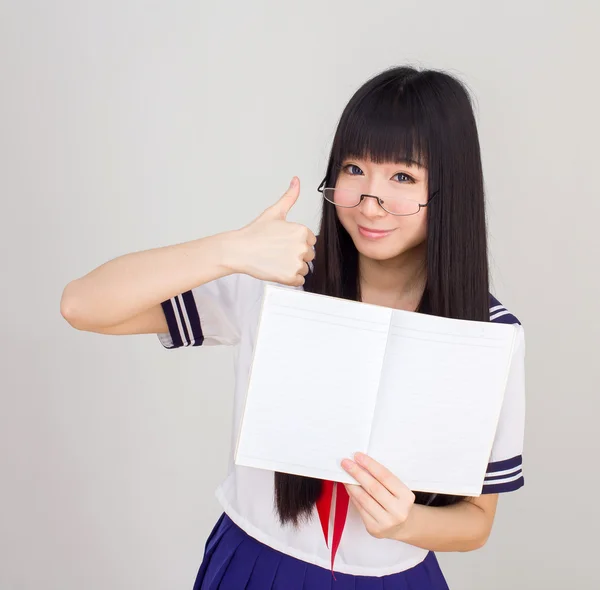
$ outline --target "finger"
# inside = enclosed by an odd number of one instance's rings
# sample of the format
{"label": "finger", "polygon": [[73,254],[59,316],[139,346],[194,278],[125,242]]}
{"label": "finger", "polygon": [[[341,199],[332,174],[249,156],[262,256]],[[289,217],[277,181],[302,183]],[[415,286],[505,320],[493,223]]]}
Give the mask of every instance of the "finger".
{"label": "finger", "polygon": [[305,278],[301,274],[297,274],[294,283],[293,282],[292,286],[302,287],[305,283]]}
{"label": "finger", "polygon": [[278,201],[264,212],[262,218],[266,217],[272,219],[286,219],[286,217],[289,212],[298,199],[300,191],[300,183],[298,178],[294,177],[288,189]]}
{"label": "finger", "polygon": [[377,520],[353,497],[349,491],[350,500],[353,505],[361,517],[363,521],[367,528],[376,528],[378,524]]}
{"label": "finger", "polygon": [[309,236],[307,241],[309,245],[309,246],[313,247],[316,243],[316,238],[312,231],[311,233],[310,231]]}
{"label": "finger", "polygon": [[307,250],[303,257],[303,259],[305,262],[309,262],[315,259],[315,253],[313,249],[311,248]]}
{"label": "finger", "polygon": [[310,267],[309,269],[308,263],[301,258],[301,259],[298,260],[298,269],[296,272],[298,275],[305,276],[310,272]]}
{"label": "finger", "polygon": [[395,510],[398,499],[380,482],[370,473],[356,463],[346,459],[342,463],[343,468],[359,483],[361,487],[383,507],[391,513]]}
{"label": "finger", "polygon": [[394,497],[399,498],[407,492],[405,491],[411,491],[402,481],[386,468],[374,459],[363,453],[356,453],[354,458],[358,464],[366,470],[391,493]]}
{"label": "finger", "polygon": [[346,488],[351,499],[363,509],[371,518],[375,522],[380,524],[385,522],[388,518],[388,513],[382,506],[359,485],[347,484]]}

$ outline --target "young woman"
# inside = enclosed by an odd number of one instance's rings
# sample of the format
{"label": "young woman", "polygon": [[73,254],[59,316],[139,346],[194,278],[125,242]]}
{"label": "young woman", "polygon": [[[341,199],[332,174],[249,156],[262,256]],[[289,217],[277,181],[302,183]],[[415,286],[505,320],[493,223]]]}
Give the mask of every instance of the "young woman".
{"label": "young woman", "polygon": [[[343,467],[356,479],[357,485],[338,485],[334,495],[331,482],[231,465],[229,475],[216,492],[224,511],[207,542],[194,590],[328,588],[440,590],[447,587],[435,556],[436,551],[472,551],[484,545],[491,531],[499,493],[519,489],[523,484],[521,461],[524,426],[524,338],[519,322],[489,292],[483,180],[478,135],[469,96],[460,82],[444,72],[399,67],[385,71],[366,82],[352,97],[340,118],[325,176],[319,188],[324,200],[318,241],[308,228],[285,219],[300,194],[299,180],[295,178],[283,196],[249,225],[237,230],[176,245],[134,253],[110,261],[66,286],[61,304],[62,315],[77,329],[110,334],[157,333],[165,348],[225,344],[237,346],[234,433],[239,428],[263,286],[269,282],[378,305],[454,318],[517,324],[519,337],[481,497],[464,498],[410,491],[397,476],[368,456],[357,455],[343,460]],[[335,580],[330,572],[334,552]]]}

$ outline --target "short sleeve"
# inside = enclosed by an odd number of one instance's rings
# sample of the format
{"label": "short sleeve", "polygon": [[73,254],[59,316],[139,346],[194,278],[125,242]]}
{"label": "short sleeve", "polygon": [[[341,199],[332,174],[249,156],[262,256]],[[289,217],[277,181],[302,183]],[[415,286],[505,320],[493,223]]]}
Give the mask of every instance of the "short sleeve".
{"label": "short sleeve", "polygon": [[188,346],[215,345],[237,345],[249,309],[260,299],[262,291],[262,282],[247,275],[239,274],[232,274],[204,284],[166,300],[161,303],[169,329],[168,333],[157,335],[163,347],[170,349]]}
{"label": "short sleeve", "polygon": [[[524,485],[522,462],[525,421],[525,343],[523,327],[517,323],[517,335],[503,402],[482,491],[482,494],[502,493],[517,490]],[[502,323],[508,323],[504,314]]]}

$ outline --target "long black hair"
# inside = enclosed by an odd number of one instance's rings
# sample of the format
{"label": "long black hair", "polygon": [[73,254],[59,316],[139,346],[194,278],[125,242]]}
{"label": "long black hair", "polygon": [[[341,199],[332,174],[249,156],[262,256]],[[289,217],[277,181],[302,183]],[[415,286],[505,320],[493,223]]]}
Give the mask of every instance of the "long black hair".
{"label": "long black hair", "polygon": [[[483,178],[478,134],[470,96],[464,85],[448,73],[435,70],[419,70],[409,67],[396,67],[384,71],[369,80],[356,91],[343,111],[333,141],[323,185],[334,188],[343,161],[350,157],[371,160],[377,163],[405,161],[417,162],[427,167],[429,200],[435,195],[427,210],[426,285],[417,311],[450,318],[489,321],[489,279]],[[354,300],[361,300],[359,274],[358,253],[350,236],[340,223],[334,205],[324,200],[313,271],[307,278],[304,290]],[[275,473],[275,504],[281,522],[299,523],[299,519],[309,517],[321,490],[322,480],[288,474]],[[456,496],[416,492],[416,503],[436,506],[454,504],[465,498]]]}

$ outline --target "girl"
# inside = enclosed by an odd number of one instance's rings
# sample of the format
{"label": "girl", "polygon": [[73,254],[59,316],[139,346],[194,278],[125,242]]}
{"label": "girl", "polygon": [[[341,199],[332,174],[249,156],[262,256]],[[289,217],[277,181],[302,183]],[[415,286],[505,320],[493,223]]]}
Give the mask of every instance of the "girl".
{"label": "girl", "polygon": [[[235,434],[239,428],[263,286],[267,281],[337,297],[453,318],[520,324],[489,292],[483,181],[478,135],[469,96],[460,82],[444,72],[401,67],[389,69],[369,80],[355,93],[343,112],[334,139],[325,176],[318,190],[322,193],[322,218],[318,241],[308,228],[285,219],[300,194],[299,180],[295,177],[285,194],[254,221],[241,229],[176,245],[125,255],[103,265],[66,286],[61,303],[62,314],[75,328],[109,334],[156,333],[165,348],[221,344],[236,345]],[[480,497],[465,498],[415,492],[371,457],[359,455],[345,459],[342,466],[356,479],[356,485],[332,486],[331,482],[235,466],[231,461],[229,475],[216,492],[224,511],[208,539],[194,590],[330,588],[439,590],[447,588],[434,551],[471,551],[485,544],[491,530],[499,494],[522,487],[521,456],[524,426],[523,328],[517,327],[519,336],[483,489]],[[311,367],[298,367],[298,377]]]}

